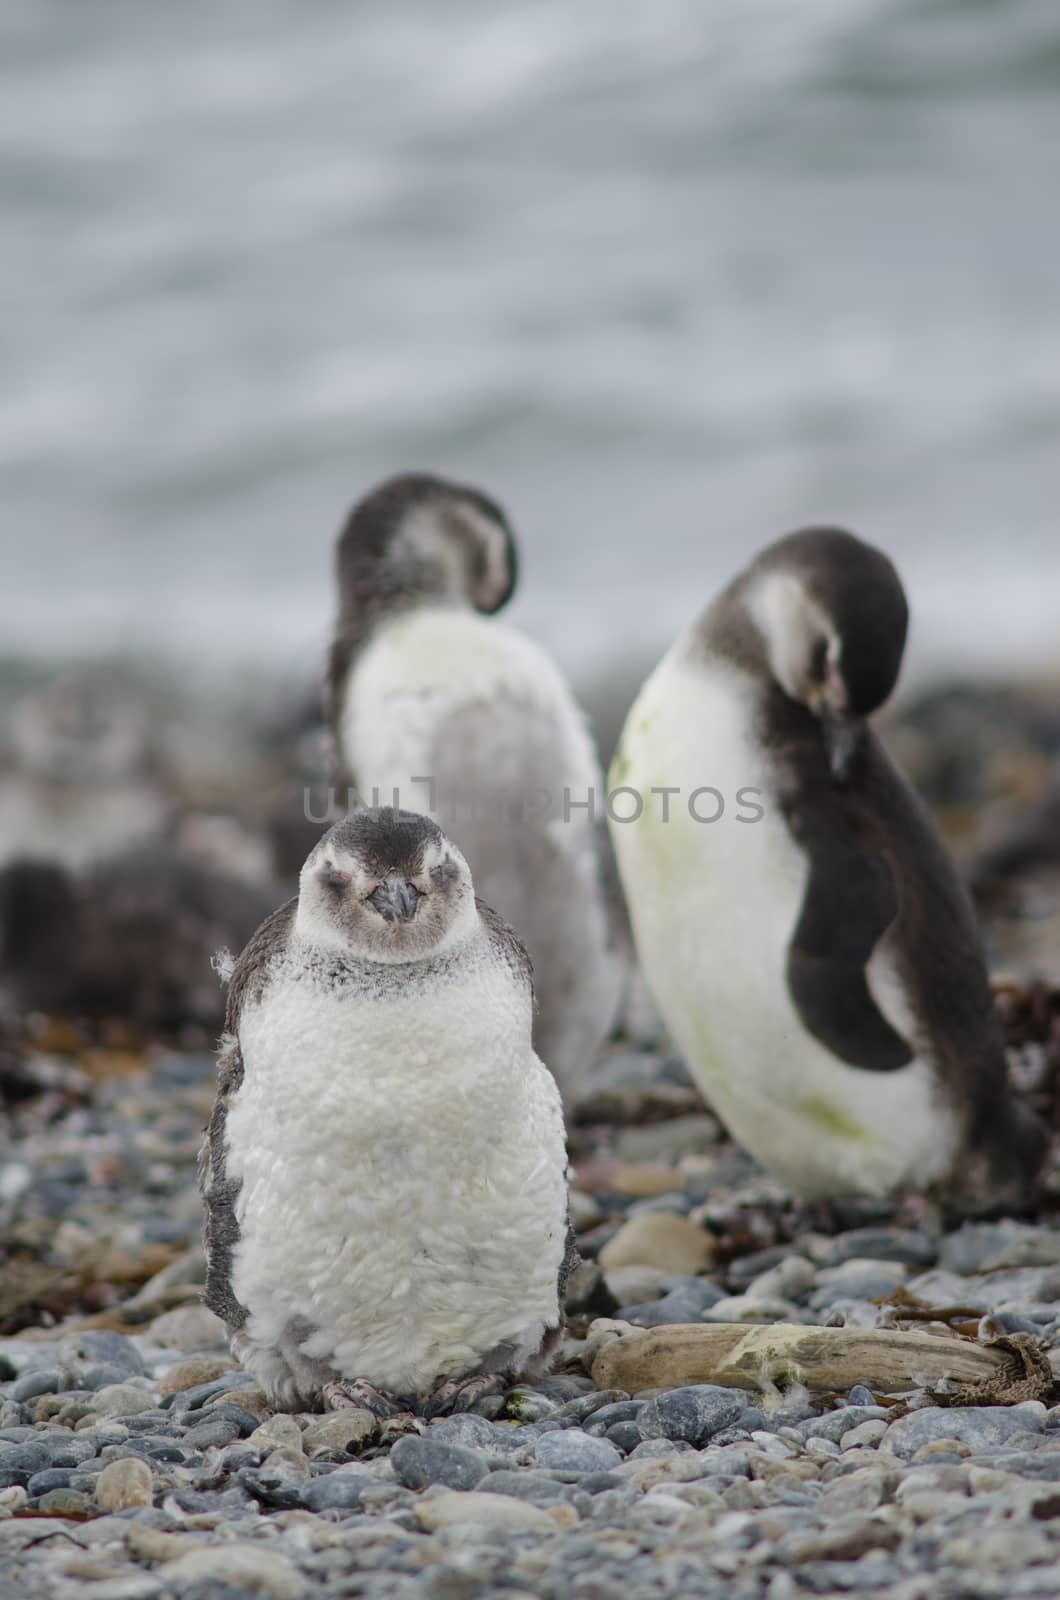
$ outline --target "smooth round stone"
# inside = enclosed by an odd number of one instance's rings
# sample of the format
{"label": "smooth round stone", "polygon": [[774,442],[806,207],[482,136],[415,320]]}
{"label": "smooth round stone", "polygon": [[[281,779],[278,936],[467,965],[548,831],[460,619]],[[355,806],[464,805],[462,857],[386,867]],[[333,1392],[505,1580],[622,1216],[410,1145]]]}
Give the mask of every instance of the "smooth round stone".
{"label": "smooth round stone", "polygon": [[426,1436],[409,1435],[398,1439],[391,1448],[390,1463],[399,1482],[411,1489],[422,1489],[431,1484],[439,1484],[452,1489],[473,1489],[488,1472],[486,1459],[475,1450]]}
{"label": "smooth round stone", "polygon": [[55,1514],[66,1515],[85,1513],[90,1510],[91,1504],[87,1496],[71,1488],[57,1488],[40,1497],[34,1509]]}
{"label": "smooth round stone", "polygon": [[40,1446],[48,1452],[48,1465],[52,1468],[74,1468],[90,1460],[96,1455],[98,1443],[97,1438],[87,1436],[83,1433],[75,1435],[64,1431],[56,1434],[47,1434],[39,1438]]}
{"label": "smooth round stone", "polygon": [[110,1386],[122,1384],[128,1375],[121,1367],[110,1363],[102,1363],[86,1367],[79,1381],[84,1388],[94,1391]]}
{"label": "smooth round stone", "polygon": [[938,1258],[938,1245],[926,1232],[911,1229],[866,1227],[839,1234],[832,1241],[824,1262],[825,1267],[837,1266],[851,1259],[868,1259],[901,1263],[913,1267],[924,1268],[933,1266]]}
{"label": "smooth round stone", "polygon": [[239,1424],[223,1416],[199,1424],[189,1429],[182,1439],[188,1449],[197,1450],[226,1446],[242,1436]]}
{"label": "smooth round stone", "polygon": [[660,1299],[622,1308],[617,1314],[620,1319],[646,1327],[651,1327],[698,1322],[703,1311],[712,1308],[724,1298],[723,1293],[717,1286],[704,1280],[702,1286],[693,1289],[683,1285]]}
{"label": "smooth round stone", "polygon": [[914,1412],[891,1423],[881,1445],[903,1459],[908,1459],[924,1447],[939,1441],[953,1440],[976,1451],[999,1451],[1015,1434],[1042,1432],[1042,1420],[1021,1408],[988,1407],[945,1408],[927,1407]]}
{"label": "smooth round stone", "polygon": [[9,1393],[12,1400],[21,1403],[42,1395],[61,1392],[66,1388],[68,1381],[67,1375],[59,1368],[39,1368],[22,1374],[11,1386]]}
{"label": "smooth round stone", "polygon": [[587,1425],[587,1419],[594,1417],[611,1405],[617,1403],[628,1402],[628,1397],[625,1391],[615,1390],[594,1390],[569,1401],[561,1408],[560,1415]]}
{"label": "smooth round stone", "polygon": [[441,1418],[431,1424],[426,1438],[487,1450],[503,1449],[507,1451],[517,1447],[524,1429],[500,1426],[483,1417],[473,1413],[458,1413],[451,1416]]}
{"label": "smooth round stone", "polygon": [[44,1469],[52,1464],[49,1451],[43,1443],[34,1441],[10,1447],[0,1453],[0,1467],[6,1471],[24,1472],[31,1475]]}
{"label": "smooth round stone", "polygon": [[624,1487],[624,1479],[610,1472],[595,1472],[586,1474],[579,1479],[577,1486],[579,1493],[585,1493],[594,1496]]}
{"label": "smooth round stone", "polygon": [[581,1474],[595,1472],[607,1472],[621,1464],[622,1457],[615,1445],[605,1438],[593,1437],[579,1429],[572,1428],[563,1431],[546,1434],[537,1440],[535,1450],[538,1464],[547,1470]]}
{"label": "smooth round stone", "polygon": [[607,1429],[605,1437],[624,1455],[636,1449],[642,1443],[639,1424],[635,1418],[627,1421],[620,1421]]}
{"label": "smooth round stone", "polygon": [[26,1486],[29,1497],[37,1497],[56,1489],[69,1488],[73,1470],[67,1468],[47,1468],[30,1476]]}
{"label": "smooth round stone", "polygon": [[872,1392],[865,1384],[855,1384],[850,1390],[847,1397],[850,1406],[875,1406],[876,1402]]}
{"label": "smooth round stone", "polygon": [[638,1419],[640,1433],[643,1440],[661,1438],[686,1442],[697,1446],[707,1443],[714,1434],[737,1424],[749,1404],[749,1398],[741,1391],[710,1385],[692,1385],[668,1391],[647,1402]]}
{"label": "smooth round stone", "polygon": [[585,1430],[591,1434],[604,1435],[610,1427],[618,1423],[636,1420],[645,1402],[626,1399],[608,1404],[592,1414],[585,1423]]}
{"label": "smooth round stone", "polygon": [[253,1378],[248,1374],[241,1371],[231,1371],[209,1380],[196,1383],[190,1387],[179,1391],[163,1389],[162,1406],[180,1413],[199,1409],[216,1395],[255,1386]]}
{"label": "smooth round stone", "polygon": [[91,1397],[90,1411],[97,1418],[118,1418],[156,1409],[152,1396],[142,1388],[125,1383],[104,1386]]}
{"label": "smooth round stone", "polygon": [[558,1407],[555,1402],[537,1391],[526,1389],[513,1389],[504,1397],[503,1416],[524,1423],[532,1423],[555,1415]]}
{"label": "smooth round stone", "polygon": [[189,1357],[168,1368],[159,1381],[159,1387],[163,1396],[187,1395],[188,1391],[204,1388],[208,1389],[219,1380],[234,1373],[231,1358],[220,1355],[207,1354]]}
{"label": "smooth round stone", "polygon": [[476,1487],[476,1492],[500,1495],[539,1505],[548,1505],[569,1501],[573,1486],[564,1484],[542,1471],[519,1471],[502,1469],[491,1472],[481,1479]]}
{"label": "smooth round stone", "polygon": [[319,1512],[330,1510],[359,1510],[364,1490],[374,1481],[368,1474],[349,1472],[342,1468],[313,1478],[301,1486],[300,1495],[301,1504],[310,1511]]}
{"label": "smooth round stone", "polygon": [[79,1336],[80,1348],[84,1358],[94,1364],[106,1364],[120,1369],[123,1377],[145,1375],[146,1369],[142,1358],[136,1346],[129,1337],[110,1330],[87,1330]]}
{"label": "smooth round stone", "polygon": [[97,1479],[95,1490],[96,1503],[105,1511],[118,1511],[135,1506],[146,1506],[152,1504],[153,1478],[149,1465],[138,1457],[128,1457],[108,1462]]}

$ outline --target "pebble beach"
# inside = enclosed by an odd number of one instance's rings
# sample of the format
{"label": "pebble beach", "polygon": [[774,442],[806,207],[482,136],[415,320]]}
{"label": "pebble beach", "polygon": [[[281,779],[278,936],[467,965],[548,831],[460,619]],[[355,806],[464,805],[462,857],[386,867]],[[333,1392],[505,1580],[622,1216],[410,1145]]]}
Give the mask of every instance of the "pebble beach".
{"label": "pebble beach", "polygon": [[[364,1410],[277,1415],[227,1352],[221,1324],[200,1302],[203,1268],[194,1160],[213,1090],[214,1060],[207,1051],[89,1047],[59,1027],[5,1041],[8,1092],[0,1230],[6,1260],[0,1302],[0,1563],[8,1593],[124,1600],[337,1596],[603,1600],[612,1594],[786,1598],[798,1595],[1005,1597],[1056,1594],[1060,1535],[1060,1389],[1007,1404],[959,1404],[945,1380],[885,1395],[851,1372],[843,1392],[813,1393],[796,1383],[749,1389],[699,1383],[634,1391],[597,1387],[587,1368],[600,1319],[658,1330],[677,1325],[927,1330],[961,1342],[1024,1334],[1060,1379],[1060,1235],[1054,1210],[1058,1172],[1041,1218],[948,1224],[928,1201],[799,1207],[728,1141],[667,1049],[616,1043],[592,1074],[573,1118],[571,1207],[583,1260],[569,1287],[567,1336],[552,1376],[395,1438]],[[1051,1047],[1040,1043],[1014,1053],[1042,1077]]]}

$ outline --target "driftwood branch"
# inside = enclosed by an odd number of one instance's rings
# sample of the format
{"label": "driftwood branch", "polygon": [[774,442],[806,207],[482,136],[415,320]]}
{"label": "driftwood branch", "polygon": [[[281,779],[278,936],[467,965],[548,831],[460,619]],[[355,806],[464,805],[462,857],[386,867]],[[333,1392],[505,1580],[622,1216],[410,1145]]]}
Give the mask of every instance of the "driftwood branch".
{"label": "driftwood branch", "polygon": [[589,1330],[585,1359],[596,1386],[629,1392],[699,1383],[757,1389],[767,1393],[798,1384],[812,1391],[844,1392],[860,1381],[879,1392],[898,1393],[948,1378],[959,1384],[979,1384],[1004,1377],[1012,1359],[1004,1351],[960,1339],[888,1329],[826,1328],[798,1325],[691,1324],[642,1329],[627,1323],[598,1319]]}

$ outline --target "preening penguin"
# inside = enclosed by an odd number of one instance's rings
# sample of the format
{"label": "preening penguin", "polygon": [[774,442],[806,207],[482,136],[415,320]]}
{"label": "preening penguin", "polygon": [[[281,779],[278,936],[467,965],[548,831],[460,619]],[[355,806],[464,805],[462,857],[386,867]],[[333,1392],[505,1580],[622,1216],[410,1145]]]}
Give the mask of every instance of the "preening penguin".
{"label": "preening penguin", "polygon": [[340,776],[364,801],[412,803],[434,816],[465,852],[479,893],[519,930],[533,958],[537,999],[534,1043],[567,1094],[576,1076],[589,1065],[615,1020],[626,963],[615,945],[616,899],[608,890],[610,851],[604,826],[601,773],[584,719],[557,667],[533,642],[491,617],[509,599],[516,579],[515,542],[499,504],[475,489],[419,473],[389,480],[354,507],[338,543],[339,618],[328,670],[328,709]]}
{"label": "preening penguin", "polygon": [[521,1372],[543,1371],[562,1323],[565,1280],[574,1259],[567,1210],[564,1127],[558,1089],[531,1046],[531,974],[525,951],[511,930],[475,896],[467,862],[429,818],[384,808],[355,813],[331,829],[305,861],[298,896],[264,923],[242,953],[231,977],[217,1097],[199,1164],[206,1214],[207,1304],[228,1324],[233,1350],[276,1405],[290,1410],[353,1401],[381,1412],[456,1409]]}
{"label": "preening penguin", "polygon": [[[767,547],[704,612],[649,677],[627,719],[611,779],[638,790],[647,803],[639,820],[611,829],[641,962],[672,1033],[702,1089],[740,1142],[797,1192],[811,1198],[939,1185],[962,1210],[1026,1206],[1033,1198],[1045,1141],[1038,1122],[1009,1092],[1004,1055],[971,905],[926,811],[888,757],[866,719],[887,699],[897,678],[907,630],[907,604],[898,575],[884,554],[840,529],[812,527]],[[708,784],[727,802],[716,822],[703,802],[690,808],[685,798]],[[664,784],[678,791],[664,820],[649,791]],[[757,797],[742,810],[733,802],[741,790]]]}

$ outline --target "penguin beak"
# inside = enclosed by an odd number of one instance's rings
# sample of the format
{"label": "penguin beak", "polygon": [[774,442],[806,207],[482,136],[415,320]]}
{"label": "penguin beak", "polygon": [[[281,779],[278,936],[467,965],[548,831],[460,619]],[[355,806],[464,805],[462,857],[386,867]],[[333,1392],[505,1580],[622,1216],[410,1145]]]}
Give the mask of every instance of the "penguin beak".
{"label": "penguin beak", "polygon": [[369,904],[388,922],[411,920],[415,914],[421,895],[414,885],[404,878],[386,878],[368,898]]}
{"label": "penguin beak", "polygon": [[835,710],[826,706],[821,711],[822,730],[833,786],[838,789],[846,788],[849,784],[852,766],[861,736],[861,722],[846,712]]}

